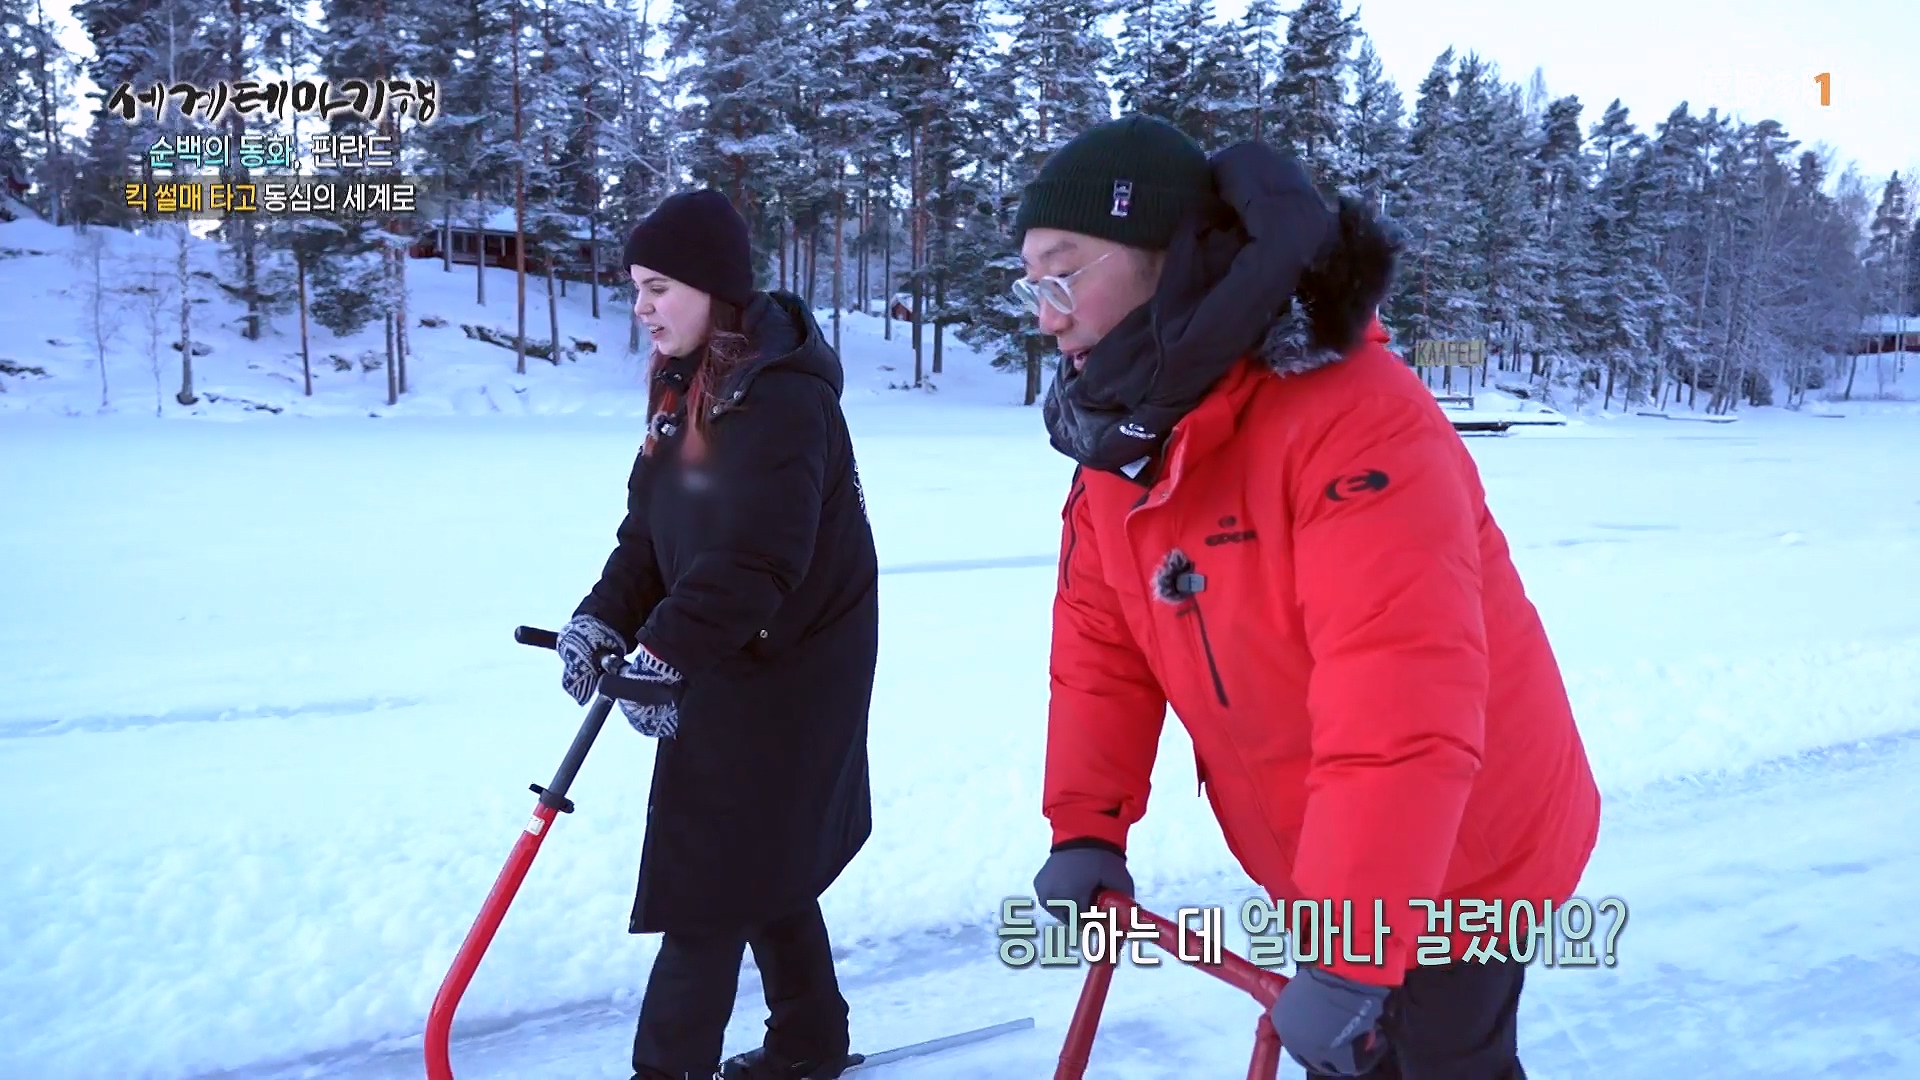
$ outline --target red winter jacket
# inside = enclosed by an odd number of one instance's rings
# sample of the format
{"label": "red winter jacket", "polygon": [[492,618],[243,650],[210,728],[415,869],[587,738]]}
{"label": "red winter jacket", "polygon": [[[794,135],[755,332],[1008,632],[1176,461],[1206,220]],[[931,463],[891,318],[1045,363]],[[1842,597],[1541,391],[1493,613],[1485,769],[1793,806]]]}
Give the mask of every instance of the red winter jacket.
{"label": "red winter jacket", "polygon": [[[1503,932],[1513,900],[1567,900],[1581,876],[1597,835],[1600,802],[1551,647],[1487,505],[1475,463],[1428,389],[1390,352],[1377,321],[1357,349],[1316,369],[1278,374],[1253,358],[1244,360],[1173,430],[1154,486],[1082,468],[1067,498],[1054,619],[1044,805],[1056,842],[1095,837],[1124,847],[1129,827],[1144,815],[1159,735],[1169,703],[1191,735],[1203,788],[1239,863],[1275,900],[1353,901],[1347,949],[1372,953],[1376,898],[1387,914],[1384,964],[1333,962],[1327,968],[1358,981],[1397,986],[1428,923],[1413,899],[1501,901]],[[1456,928],[1452,956],[1460,957],[1467,937]]]}

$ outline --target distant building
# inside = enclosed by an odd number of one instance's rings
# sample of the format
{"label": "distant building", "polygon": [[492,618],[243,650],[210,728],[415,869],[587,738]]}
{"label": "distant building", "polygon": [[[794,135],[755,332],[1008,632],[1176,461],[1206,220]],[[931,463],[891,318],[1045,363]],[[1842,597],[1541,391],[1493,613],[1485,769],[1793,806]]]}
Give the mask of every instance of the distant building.
{"label": "distant building", "polygon": [[1855,355],[1908,351],[1920,352],[1920,315],[1901,316],[1884,314],[1865,317],[1850,352]]}
{"label": "distant building", "polygon": [[[483,257],[486,265],[511,270],[516,267],[517,239],[513,207],[491,209],[482,226],[476,224],[471,206],[456,208],[450,221],[423,229],[408,250],[413,258],[441,258],[444,251],[450,251],[452,263],[468,265]],[[569,231],[570,247],[557,261],[556,274],[583,282],[597,268],[603,283],[617,282],[624,274],[618,263],[622,244],[619,238],[603,232],[596,246],[585,222],[576,220]],[[530,247],[526,262],[527,273],[545,274],[545,263],[536,247]]]}

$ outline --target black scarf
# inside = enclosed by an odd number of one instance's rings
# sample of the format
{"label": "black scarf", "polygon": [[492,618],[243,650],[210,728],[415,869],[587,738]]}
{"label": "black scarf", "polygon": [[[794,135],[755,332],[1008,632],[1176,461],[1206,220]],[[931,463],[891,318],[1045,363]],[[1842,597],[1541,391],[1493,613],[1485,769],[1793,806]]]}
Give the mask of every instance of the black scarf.
{"label": "black scarf", "polygon": [[1334,237],[1336,216],[1318,196],[1303,168],[1290,155],[1259,142],[1233,146],[1212,158],[1217,196],[1181,226],[1169,248],[1156,295],[1129,315],[1093,348],[1079,372],[1063,359],[1045,398],[1043,413],[1053,447],[1084,466],[1138,479],[1173,429],[1241,358],[1258,346],[1271,323],[1289,311],[1299,277]]}

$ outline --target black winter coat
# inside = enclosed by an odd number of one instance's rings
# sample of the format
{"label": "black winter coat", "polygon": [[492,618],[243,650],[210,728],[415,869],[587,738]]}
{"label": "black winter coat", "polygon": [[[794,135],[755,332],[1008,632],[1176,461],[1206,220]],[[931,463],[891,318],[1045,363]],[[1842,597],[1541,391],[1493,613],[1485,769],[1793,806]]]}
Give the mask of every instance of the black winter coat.
{"label": "black winter coat", "polygon": [[685,420],[672,426],[651,457],[638,457],[629,480],[628,511],[600,580],[576,610],[599,618],[683,673],[678,735],[658,743],[631,933],[732,933],[788,913],[823,893],[861,848],[872,830],[866,734],[878,645],[878,566],[848,429],[839,405],[843,368],[803,301],[789,293],[758,293],[743,314],[746,333],[757,354],[720,389],[705,459],[697,468],[680,461]]}

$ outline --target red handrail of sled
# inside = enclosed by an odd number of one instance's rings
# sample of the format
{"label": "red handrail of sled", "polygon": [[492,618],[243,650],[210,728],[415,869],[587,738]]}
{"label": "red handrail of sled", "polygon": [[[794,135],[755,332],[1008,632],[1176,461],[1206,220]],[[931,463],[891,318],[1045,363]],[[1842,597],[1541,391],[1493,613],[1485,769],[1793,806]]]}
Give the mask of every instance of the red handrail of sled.
{"label": "red handrail of sled", "polygon": [[[1222,949],[1220,962],[1182,961],[1248,993],[1261,1004],[1252,1056],[1247,1075],[1248,1080],[1276,1080],[1282,1045],[1266,1014],[1288,981],[1285,977],[1257,967],[1235,953]],[[1053,1080],[1083,1080],[1111,980],[1118,963],[1106,959],[1091,963],[1061,1053]],[[1204,956],[1201,936],[1135,904],[1119,893],[1103,890],[1096,896],[1095,905],[1112,911],[1128,930],[1139,927],[1143,919],[1158,931],[1154,943],[1173,956]],[[1121,942],[1110,942],[1109,957],[1116,956]]]}

